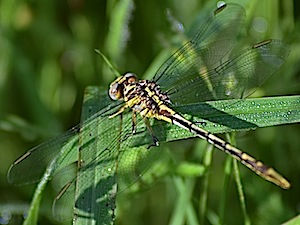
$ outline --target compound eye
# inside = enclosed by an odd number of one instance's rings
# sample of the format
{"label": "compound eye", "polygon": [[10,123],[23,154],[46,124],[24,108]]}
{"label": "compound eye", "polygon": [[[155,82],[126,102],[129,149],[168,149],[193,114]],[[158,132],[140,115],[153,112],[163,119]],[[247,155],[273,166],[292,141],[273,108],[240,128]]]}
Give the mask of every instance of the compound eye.
{"label": "compound eye", "polygon": [[132,83],[137,82],[137,80],[138,80],[136,75],[132,73],[127,73],[123,76],[127,79],[126,80],[129,84]]}
{"label": "compound eye", "polygon": [[120,85],[117,83],[115,83],[111,85],[109,91],[109,95],[112,100],[117,100],[121,98],[121,94]]}

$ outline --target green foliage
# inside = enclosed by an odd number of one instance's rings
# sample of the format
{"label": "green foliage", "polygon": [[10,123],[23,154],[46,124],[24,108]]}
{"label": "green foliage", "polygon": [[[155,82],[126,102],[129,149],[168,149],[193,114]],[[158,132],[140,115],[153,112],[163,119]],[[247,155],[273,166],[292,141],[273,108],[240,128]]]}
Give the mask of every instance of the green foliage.
{"label": "green foliage", "polygon": [[[33,191],[33,187],[11,187],[6,180],[6,172],[12,162],[29,148],[64,131],[79,122],[84,90],[89,85],[107,86],[115,77],[94,49],[100,49],[121,72],[132,71],[142,77],[151,78],[162,63],[185,38],[178,28],[177,19],[182,22],[188,33],[196,17],[204,15],[214,9],[213,1],[135,1],[22,1],[1,0],[0,5],[0,118],[1,162],[0,169],[1,211],[10,210],[13,215],[10,224],[21,224],[23,220],[19,210],[24,208],[24,202],[29,204]],[[300,142],[298,125],[280,126],[273,125],[284,124],[284,114],[291,120],[292,112],[299,111],[299,104],[294,97],[282,97],[265,117],[267,109],[252,110],[249,106],[249,116],[256,112],[256,122],[262,122],[261,127],[273,126],[237,135],[237,146],[277,169],[291,181],[292,189],[285,191],[263,180],[241,167],[241,182],[245,197],[246,213],[241,209],[240,196],[225,163],[224,154],[205,149],[206,142],[198,140],[191,140],[162,144],[162,150],[168,156],[162,156],[142,178],[119,196],[117,203],[117,224],[199,224],[199,220],[206,224],[243,224],[250,220],[252,224],[278,224],[288,220],[297,215],[297,205],[299,201],[299,151]],[[232,1],[243,5],[247,13],[246,23],[236,49],[270,38],[281,39],[290,45],[291,53],[285,65],[275,74],[255,93],[256,97],[278,95],[282,96],[299,94],[299,39],[299,11],[295,7],[293,1],[255,0]],[[39,218],[40,224],[59,224],[52,217],[51,208],[52,202],[58,191],[53,183],[44,191]],[[255,129],[249,126],[222,131]],[[182,138],[180,131],[174,129],[172,134]],[[166,9],[170,10],[172,16],[166,17]],[[295,224],[296,219],[286,224]],[[195,176],[195,171],[199,171],[199,176]],[[206,125],[215,128],[214,124]]]}

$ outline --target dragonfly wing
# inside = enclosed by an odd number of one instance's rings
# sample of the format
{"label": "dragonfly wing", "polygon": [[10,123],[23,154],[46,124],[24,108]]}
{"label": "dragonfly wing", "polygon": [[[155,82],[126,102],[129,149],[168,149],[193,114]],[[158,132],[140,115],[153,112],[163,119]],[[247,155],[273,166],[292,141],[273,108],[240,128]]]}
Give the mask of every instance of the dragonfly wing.
{"label": "dragonfly wing", "polygon": [[[53,217],[58,221],[64,221],[71,220],[74,216],[75,194],[76,186],[75,178],[76,180],[76,175],[78,168],[78,162],[75,162],[64,168],[56,174],[56,175],[52,181],[55,187],[60,186],[59,188],[61,189],[53,201],[52,210]],[[61,185],[62,184],[65,186],[61,187]]]}
{"label": "dragonfly wing", "polygon": [[[14,162],[9,169],[7,177],[8,178],[8,182],[17,185],[21,185],[34,183],[39,181],[50,164],[52,165],[52,173],[59,170],[68,165],[78,160],[78,151],[74,151],[74,148],[78,147],[79,143],[78,134],[82,129],[84,127],[92,129],[94,125],[97,121],[96,118],[105,119],[110,113],[115,111],[117,107],[120,107],[120,103],[117,103],[104,107],[100,110],[94,114],[87,120],[80,124],[72,128],[64,133],[45,142],[33,148],[28,151]],[[52,161],[56,159],[56,162]]]}
{"label": "dragonfly wing", "polygon": [[69,142],[72,146],[76,140],[76,135],[78,131],[76,127],[71,129],[63,134],[39,145],[33,148],[27,152],[14,162],[9,169],[8,174],[8,182],[16,185],[20,185],[33,183],[37,182],[41,179],[43,175],[52,160],[56,159],[56,161],[58,157],[62,152],[63,147]]}
{"label": "dragonfly wing", "polygon": [[235,99],[245,98],[255,91],[256,88],[262,85],[269,76],[278,70],[278,68],[282,66],[289,54],[289,46],[286,44],[278,40],[269,40],[257,44],[245,50],[241,53],[231,58],[227,61],[212,70],[208,71],[203,70],[201,74],[193,67],[188,70],[198,74],[198,76],[174,86],[169,91],[169,96],[174,105],[180,105],[199,102],[199,100],[224,99]]}
{"label": "dragonfly wing", "polygon": [[221,61],[221,59],[231,51],[233,47],[245,18],[245,11],[241,6],[233,4],[229,4],[221,7],[211,14],[206,22],[190,40],[170,57],[160,68],[153,79],[156,83],[160,85],[161,90],[168,92],[169,88],[182,82],[183,81],[190,80],[197,76],[194,71],[199,71],[203,68],[209,68]]}
{"label": "dragonfly wing", "polygon": [[136,123],[136,130],[133,134],[132,116],[129,112],[121,115],[110,119],[103,119],[99,118],[91,127],[85,126],[82,128],[79,135],[80,139],[80,149],[79,168],[75,179],[71,182],[67,182],[53,202],[53,213],[56,219],[61,221],[71,219],[75,213],[75,219],[80,220],[86,219],[87,220],[94,219],[98,217],[105,218],[109,220],[111,219],[110,215],[114,215],[115,199],[118,192],[125,190],[142,176],[158,157],[158,148],[145,149],[151,144],[152,139],[146,127],[142,118],[138,117]]}

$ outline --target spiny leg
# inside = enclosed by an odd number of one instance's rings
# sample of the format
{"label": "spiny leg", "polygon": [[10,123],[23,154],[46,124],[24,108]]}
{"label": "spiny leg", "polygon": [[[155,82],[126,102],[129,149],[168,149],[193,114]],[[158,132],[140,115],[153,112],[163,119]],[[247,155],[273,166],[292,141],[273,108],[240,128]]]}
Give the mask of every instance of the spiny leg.
{"label": "spiny leg", "polygon": [[153,143],[148,146],[147,149],[150,149],[151,147],[155,147],[159,145],[159,141],[157,137],[156,137],[154,132],[150,124],[148,119],[145,117],[143,117],[144,122],[152,138]]}
{"label": "spiny leg", "polygon": [[136,119],[137,115],[136,116],[136,111],[133,111],[132,114],[132,134],[135,134],[137,129],[137,123]]}
{"label": "spiny leg", "polygon": [[148,117],[150,116],[147,116],[151,113],[149,109],[148,108],[144,108],[141,112],[140,110],[140,115],[141,115],[148,130],[152,138],[153,143],[148,146],[147,149],[151,148],[153,146],[158,146],[159,144],[158,138],[156,137],[152,128],[149,122]]}
{"label": "spiny leg", "polygon": [[116,117],[118,115],[122,114],[126,108],[127,109],[129,106],[126,104],[124,105],[120,108],[119,108],[117,112],[114,113],[109,116],[110,119]]}

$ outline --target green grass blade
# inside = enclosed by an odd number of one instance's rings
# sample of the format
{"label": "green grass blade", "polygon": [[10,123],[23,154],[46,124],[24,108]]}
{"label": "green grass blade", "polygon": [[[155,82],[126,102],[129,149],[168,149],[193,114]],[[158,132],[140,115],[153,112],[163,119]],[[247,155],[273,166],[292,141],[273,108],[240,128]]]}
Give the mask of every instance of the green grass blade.
{"label": "green grass blade", "polygon": [[[84,136],[81,137],[81,145],[79,153],[79,159],[81,166],[78,171],[76,183],[75,201],[75,216],[72,224],[80,225],[83,224],[113,224],[115,217],[114,213],[117,188],[116,177],[116,168],[115,159],[117,151],[110,149],[110,142],[117,139],[116,138],[120,131],[120,124],[121,120],[118,118],[114,120],[95,118],[95,119],[100,121],[91,127],[84,127]],[[95,95],[95,89],[91,87],[86,90],[83,108],[82,119],[84,121],[90,117],[107,103],[103,96],[99,95]],[[118,144],[115,148],[121,148]],[[95,161],[98,157],[100,160]],[[119,123],[115,122],[119,119]],[[89,135],[85,135],[87,131]],[[98,156],[103,154],[103,156]]]}
{"label": "green grass blade", "polygon": [[69,140],[69,141],[61,150],[57,156],[53,159],[47,168],[36,188],[34,194],[32,202],[31,202],[27,217],[24,221],[24,225],[32,225],[37,224],[38,214],[39,212],[41,199],[43,195],[45,188],[49,181],[53,178],[54,174],[67,165],[71,163],[76,161],[76,158],[77,154],[73,154],[74,142],[75,144],[77,139],[76,137]]}
{"label": "green grass blade", "polygon": [[[271,126],[295,123],[300,122],[300,96],[296,95],[294,96],[266,97],[262,98],[256,98],[241,100],[224,100],[214,101],[176,107],[175,110],[179,112],[188,119],[202,127],[208,131],[214,133],[222,133],[236,131],[242,131]],[[153,127],[154,133],[159,137],[161,141],[170,141],[193,137],[193,134],[178,127],[171,124],[167,124],[164,122],[154,122]],[[165,130],[161,131],[161,126],[164,126]],[[188,111],[188,115],[184,113]]]}
{"label": "green grass blade", "polygon": [[[199,205],[200,223],[201,224],[203,224],[204,223],[207,212],[207,203],[209,187],[209,177],[210,179],[209,173],[206,173],[204,178],[200,196]],[[211,168],[212,164],[213,152],[213,147],[212,145],[208,145],[206,150],[204,154],[204,164],[205,168]]]}
{"label": "green grass blade", "polygon": [[49,170],[47,170],[44,176],[37,186],[37,187],[35,190],[33,198],[29,209],[28,214],[25,220],[24,219],[23,225],[33,225],[37,224],[38,220],[38,216],[40,207],[41,198],[42,198],[45,187],[47,184],[49,180]]}
{"label": "green grass blade", "polygon": [[300,224],[300,215],[297,216],[282,224],[285,225],[296,225]]}
{"label": "green grass blade", "polygon": [[108,7],[109,7],[108,12],[110,19],[109,32],[106,37],[105,47],[109,55],[113,62],[115,62],[118,66],[122,58],[125,47],[130,36],[130,31],[128,27],[132,14],[134,7],[134,2],[131,0],[122,0],[120,1],[113,1],[109,2]]}
{"label": "green grass blade", "polygon": [[222,100],[183,106],[176,109],[180,112],[184,112],[188,110],[190,115],[194,115],[191,121],[198,122],[206,121],[205,129],[213,133],[218,133],[254,129],[260,127],[266,127],[285,124],[296,123],[300,121],[300,96],[284,96],[280,97],[270,97],[247,99],[238,101],[236,100]]}
{"label": "green grass blade", "polygon": [[169,224],[176,225],[184,224],[186,220],[189,221],[189,224],[197,225],[196,214],[194,210],[193,206],[191,202],[193,191],[195,187],[195,179],[193,178],[188,178],[185,180],[175,176],[173,180],[176,187],[178,194],[178,198],[171,217],[170,222]]}
{"label": "green grass blade", "polygon": [[[238,166],[238,162],[237,160],[233,160],[233,165],[234,177],[236,185],[239,198],[242,212],[244,219],[244,225],[249,225],[251,224],[247,211],[245,199],[245,195],[243,186],[240,175],[240,171]],[[230,135],[231,136],[227,135],[227,139],[232,145],[236,145],[236,137],[235,133],[233,133]]]}

